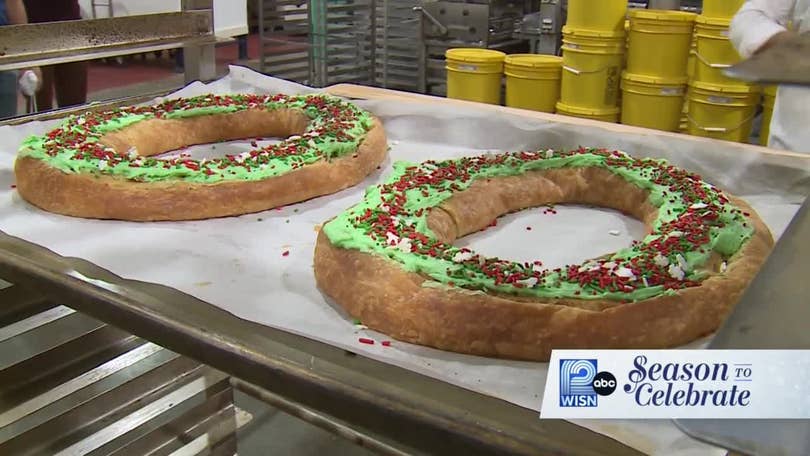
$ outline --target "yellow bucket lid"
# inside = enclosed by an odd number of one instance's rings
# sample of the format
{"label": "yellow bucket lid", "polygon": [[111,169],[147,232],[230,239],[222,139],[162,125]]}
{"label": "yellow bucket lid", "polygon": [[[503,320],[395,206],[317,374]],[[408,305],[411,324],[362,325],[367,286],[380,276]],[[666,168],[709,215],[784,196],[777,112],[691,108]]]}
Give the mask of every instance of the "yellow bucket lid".
{"label": "yellow bucket lid", "polygon": [[700,25],[704,25],[716,27],[721,27],[726,28],[730,27],[731,22],[731,18],[721,18],[699,15],[695,20],[696,23]]}
{"label": "yellow bucket lid", "polygon": [[562,63],[562,57],[552,55],[540,54],[513,54],[505,57],[505,64],[513,66],[528,68],[540,68],[561,67]]}
{"label": "yellow bucket lid", "polygon": [[687,83],[689,78],[687,77],[666,78],[632,73],[626,71],[622,73],[622,78],[629,81],[647,84],[664,85],[683,85]]}
{"label": "yellow bucket lid", "polygon": [[778,88],[778,85],[772,85],[764,87],[763,91],[766,95],[771,96],[776,96]]}
{"label": "yellow bucket lid", "polygon": [[448,49],[445,55],[447,59],[450,59],[463,62],[476,63],[499,63],[503,61],[506,55],[506,54],[500,51],[480,48],[455,48],[453,49]]}
{"label": "yellow bucket lid", "polygon": [[614,115],[620,113],[620,108],[605,108],[601,109],[581,107],[567,104],[559,101],[556,105],[557,111],[563,111],[577,115],[594,116]]}
{"label": "yellow bucket lid", "polygon": [[746,85],[740,84],[730,85],[710,83],[693,80],[690,82],[690,86],[697,89],[730,94],[753,94],[761,92],[761,87],[757,85]]}
{"label": "yellow bucket lid", "polygon": [[622,31],[602,31],[577,28],[567,25],[562,28],[562,34],[570,36],[578,36],[590,38],[614,38],[612,39],[624,38],[626,32]]}
{"label": "yellow bucket lid", "polygon": [[656,20],[670,22],[694,22],[697,15],[694,13],[681,11],[669,10],[641,9],[633,9],[629,12],[629,16],[631,19],[643,19]]}

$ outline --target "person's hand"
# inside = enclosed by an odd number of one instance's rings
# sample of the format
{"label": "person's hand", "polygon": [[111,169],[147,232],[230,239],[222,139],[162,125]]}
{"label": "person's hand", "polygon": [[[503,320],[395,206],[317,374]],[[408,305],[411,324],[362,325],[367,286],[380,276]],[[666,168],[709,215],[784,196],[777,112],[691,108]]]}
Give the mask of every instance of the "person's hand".
{"label": "person's hand", "polygon": [[20,71],[19,82],[19,86],[22,93],[29,97],[33,96],[42,86],[42,75],[41,70],[37,67],[33,68]]}
{"label": "person's hand", "polygon": [[777,33],[773,36],[763,45],[755,53],[759,53],[778,44],[790,41],[796,38],[798,34],[792,31],[785,31]]}

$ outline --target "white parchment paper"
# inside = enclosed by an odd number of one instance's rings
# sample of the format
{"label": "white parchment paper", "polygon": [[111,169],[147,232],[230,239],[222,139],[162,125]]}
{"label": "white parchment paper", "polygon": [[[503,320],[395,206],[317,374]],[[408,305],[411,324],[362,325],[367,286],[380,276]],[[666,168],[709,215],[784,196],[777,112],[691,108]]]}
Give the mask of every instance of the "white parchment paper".
{"label": "white parchment paper", "polygon": [[[810,187],[810,161],[796,158],[775,157],[729,143],[695,143],[689,140],[617,133],[606,129],[585,127],[435,104],[382,101],[356,101],[383,120],[391,144],[390,158],[360,185],[336,194],[258,214],[206,221],[171,223],[138,223],[86,220],[45,213],[25,203],[13,189],[13,164],[17,147],[28,134],[43,134],[59,122],[37,122],[14,127],[0,127],[0,230],[62,254],[85,259],[126,278],[163,284],[195,296],[240,317],[315,339],[539,411],[548,365],[544,363],[514,362],[456,354],[393,341],[391,346],[359,344],[358,337],[388,340],[385,335],[358,329],[347,316],[317,290],[312,269],[313,248],[319,224],[360,200],[365,187],[382,181],[391,170],[392,161],[438,159],[495,151],[557,147],[598,146],[622,149],[634,155],[660,157],[703,175],[708,181],[749,200],[777,237],[784,230]],[[643,236],[643,225],[614,211],[558,205],[556,215],[540,207],[500,218],[498,226],[458,241],[484,253],[523,260],[539,259],[552,268],[616,250]],[[725,454],[722,450],[691,440],[669,421],[580,421],[576,422],[652,455]],[[193,83],[172,96],[188,96],[206,93],[265,92],[302,93],[310,89],[233,66],[229,76],[210,84]],[[188,152],[202,156],[220,155],[249,148],[249,143],[239,142],[194,147]],[[690,345],[699,349],[705,340]]]}

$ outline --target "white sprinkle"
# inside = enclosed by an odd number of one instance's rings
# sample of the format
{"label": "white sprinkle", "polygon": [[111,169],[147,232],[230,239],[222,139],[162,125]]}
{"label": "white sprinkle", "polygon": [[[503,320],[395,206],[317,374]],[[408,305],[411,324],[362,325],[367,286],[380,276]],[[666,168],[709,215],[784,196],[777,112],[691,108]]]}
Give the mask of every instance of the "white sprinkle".
{"label": "white sprinkle", "polygon": [[404,222],[405,225],[409,227],[413,225],[414,221],[411,219],[406,219]]}
{"label": "white sprinkle", "polygon": [[410,253],[412,248],[411,240],[408,238],[401,238],[397,245],[397,248],[401,251],[405,253]]}
{"label": "white sprinkle", "polygon": [[707,204],[703,203],[695,203],[690,206],[691,209],[703,209],[707,207]]}
{"label": "white sprinkle", "polygon": [[[535,272],[541,272],[543,271],[543,267],[541,265],[537,264],[533,264],[532,267],[532,271]],[[580,272],[582,272],[581,270]]]}
{"label": "white sprinkle", "polygon": [[645,287],[649,287],[648,281],[647,281],[646,277],[643,277],[642,275],[642,282],[644,286]]}
{"label": "white sprinkle", "polygon": [[396,140],[392,140],[394,141],[391,141],[391,145],[395,145],[393,146],[399,145],[400,141]]}
{"label": "white sprinkle", "polygon": [[265,169],[269,166],[266,164],[260,164],[260,169]]}
{"label": "white sprinkle", "polygon": [[618,230],[610,230],[608,233],[611,235],[615,236],[619,236],[620,235],[620,231]]}
{"label": "white sprinkle", "polygon": [[578,268],[578,272],[593,271],[600,269],[600,265],[598,263],[591,261],[589,261],[584,264]]}
{"label": "white sprinkle", "polygon": [[678,262],[679,266],[683,271],[687,271],[689,270],[689,266],[687,262],[684,257],[680,254],[677,254],[676,258]]}
{"label": "white sprinkle", "polygon": [[105,170],[108,166],[108,162],[105,160],[101,160],[98,162],[98,166],[99,170]]}
{"label": "white sprinkle", "polygon": [[554,150],[552,149],[547,149],[545,152],[545,157],[546,159],[550,159],[552,158],[554,154]]}
{"label": "white sprinkle", "polygon": [[672,237],[681,237],[683,236],[683,232],[679,231],[673,231],[667,236]]}
{"label": "white sprinkle", "polygon": [[316,144],[314,140],[312,139],[310,139],[307,144],[308,144],[308,146],[312,148],[316,147]]}
{"label": "white sprinkle", "polygon": [[486,263],[486,258],[482,256],[479,256],[478,261],[479,266],[484,266]]}
{"label": "white sprinkle", "polygon": [[683,281],[685,277],[685,273],[684,272],[681,268],[674,264],[669,266],[668,271],[670,276],[680,281]]}
{"label": "white sprinkle", "polygon": [[611,261],[612,262],[607,262],[603,264],[602,263],[602,268],[610,270],[614,269],[617,265],[616,263]]}
{"label": "white sprinkle", "polygon": [[387,240],[387,244],[392,245],[396,245],[399,241],[399,237],[395,234],[391,232],[387,232],[386,234]]}
{"label": "white sprinkle", "polygon": [[720,272],[723,273],[727,270],[727,263],[724,261],[723,261],[720,266]]}
{"label": "white sprinkle", "polygon": [[130,159],[133,159],[137,157],[138,155],[137,147],[133,146],[128,149],[127,153]]}
{"label": "white sprinkle", "polygon": [[389,208],[387,205],[384,204],[380,206],[381,211],[388,213],[390,209]]}
{"label": "white sprinkle", "polygon": [[300,140],[302,137],[299,135],[294,135],[287,138],[288,141],[293,141]]}
{"label": "white sprinkle", "polygon": [[474,256],[472,252],[459,252],[454,255],[453,259],[453,262],[459,263],[470,260],[473,256]]}
{"label": "white sprinkle", "polygon": [[669,265],[669,259],[661,254],[662,253],[658,253],[653,259],[656,265],[660,267],[664,267],[668,265]]}
{"label": "white sprinkle", "polygon": [[534,277],[532,277],[525,279],[516,281],[516,283],[521,284],[528,288],[532,288],[533,287],[538,283],[538,279]]}
{"label": "white sprinkle", "polygon": [[626,278],[630,278],[631,280],[635,280],[636,278],[632,270],[628,268],[624,267],[620,267],[613,271],[613,272],[616,276]]}
{"label": "white sprinkle", "polygon": [[400,219],[396,216],[391,216],[390,218],[393,225],[395,226],[399,225],[400,221]]}

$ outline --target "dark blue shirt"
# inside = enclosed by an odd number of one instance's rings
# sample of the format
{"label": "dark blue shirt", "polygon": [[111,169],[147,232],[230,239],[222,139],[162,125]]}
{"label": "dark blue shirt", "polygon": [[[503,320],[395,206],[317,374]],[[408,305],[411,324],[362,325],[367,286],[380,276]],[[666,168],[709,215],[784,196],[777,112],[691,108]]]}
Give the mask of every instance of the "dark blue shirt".
{"label": "dark blue shirt", "polygon": [[6,1],[4,0],[0,0],[0,26],[7,25],[8,25],[8,21],[6,11]]}

